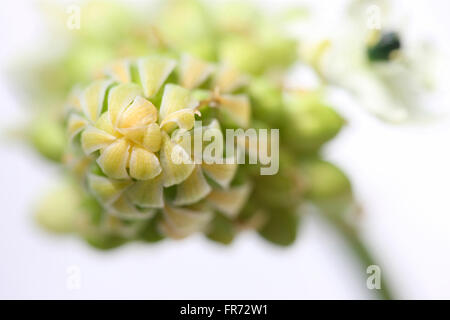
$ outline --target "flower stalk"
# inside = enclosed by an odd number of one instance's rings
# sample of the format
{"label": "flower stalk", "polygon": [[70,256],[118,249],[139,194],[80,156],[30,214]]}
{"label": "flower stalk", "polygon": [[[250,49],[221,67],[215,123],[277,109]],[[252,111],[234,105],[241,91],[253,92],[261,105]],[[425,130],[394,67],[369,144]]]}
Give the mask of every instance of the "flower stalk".
{"label": "flower stalk", "polygon": [[[320,215],[325,218],[336,231],[345,241],[348,247],[352,252],[354,256],[360,264],[361,271],[361,275],[360,277],[362,280],[368,276],[366,272],[368,267],[374,265],[379,265],[379,263],[373,256],[364,242],[360,234],[356,228],[343,220],[343,219],[335,215],[326,213],[324,210],[319,210]],[[391,300],[395,298],[391,290],[391,287],[383,270],[381,278],[380,289],[373,289],[375,295],[384,300]]]}

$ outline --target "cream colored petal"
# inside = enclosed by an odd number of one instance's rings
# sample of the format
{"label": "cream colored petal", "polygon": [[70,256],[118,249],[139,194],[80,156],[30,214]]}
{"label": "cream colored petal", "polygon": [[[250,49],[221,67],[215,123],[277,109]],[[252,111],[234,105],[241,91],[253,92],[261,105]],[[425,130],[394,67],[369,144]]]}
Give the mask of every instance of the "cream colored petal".
{"label": "cream colored petal", "polygon": [[108,107],[108,112],[111,123],[113,127],[117,127],[117,123],[119,116],[123,110],[129,106],[134,100],[138,96],[142,95],[142,91],[139,85],[132,83],[128,83],[126,84],[121,84],[111,89],[109,96]]}
{"label": "cream colored petal", "polygon": [[172,132],[175,128],[179,128],[185,130],[189,130],[193,128],[195,120],[194,109],[183,109],[178,111],[177,111],[170,114],[161,122],[160,127],[167,132]]}
{"label": "cream colored petal", "polygon": [[163,191],[163,183],[162,176],[161,174],[153,179],[142,181],[138,181],[133,184],[127,191],[127,195],[131,202],[136,205],[140,207],[147,208],[161,208],[164,206]]}
{"label": "cream colored petal", "polygon": [[247,200],[251,190],[249,183],[226,190],[214,190],[208,195],[207,200],[213,207],[229,217],[230,218],[235,218],[239,213],[242,208],[245,204]]}
{"label": "cream colored petal", "polygon": [[121,180],[123,181],[108,179],[108,178],[92,174],[89,174],[87,178],[88,186],[90,190],[93,194],[102,204],[107,205],[117,200],[124,190],[129,187],[132,182],[131,180]]}
{"label": "cream colored petal", "polygon": [[192,89],[200,85],[211,75],[214,70],[214,66],[211,64],[199,59],[195,58],[190,55],[184,54],[181,59],[180,70],[180,79],[182,86],[188,89]]}
{"label": "cream colored petal", "polygon": [[159,161],[155,154],[144,149],[138,147],[134,147],[131,153],[129,164],[130,174],[131,177],[138,180],[146,180],[151,179],[157,176],[161,173],[162,169],[160,165]]}
{"label": "cream colored petal", "polygon": [[162,135],[162,139],[163,137],[160,153],[160,163],[163,170],[163,183],[165,187],[167,187],[178,184],[187,179],[190,175],[194,169],[194,164],[189,155],[182,147],[172,142],[167,134],[163,131]]}
{"label": "cream colored petal", "polygon": [[131,65],[129,60],[125,59],[121,60],[119,60],[112,63],[106,72],[106,74],[110,76],[116,81],[123,83],[127,83],[131,82]]}
{"label": "cream colored petal", "polygon": [[152,123],[147,127],[144,135],[142,144],[145,147],[150,151],[153,152],[157,152],[160,150],[162,138],[160,128],[156,123]]}
{"label": "cream colored petal", "polygon": [[146,130],[146,128],[144,127],[136,127],[138,128],[134,128],[120,129],[120,133],[128,139],[138,144],[142,144]]}
{"label": "cream colored petal", "polygon": [[140,76],[140,80],[144,90],[145,97],[151,97],[155,95],[168,77],[175,67],[176,61],[171,59],[155,56],[143,58],[138,61],[138,71]]}
{"label": "cream colored petal", "polygon": [[165,85],[160,110],[160,121],[163,121],[166,117],[172,113],[186,108],[191,109],[195,108],[199,104],[196,100],[191,97],[191,93],[189,90],[177,85],[171,84]]}
{"label": "cream colored petal", "polygon": [[[224,188],[227,188],[234,177],[238,166],[237,161],[220,157],[212,159],[211,160],[207,158],[207,154],[208,153],[204,152],[203,157],[202,168],[206,175],[218,184]],[[208,126],[204,127],[204,132],[209,132],[206,130],[215,130],[218,139],[222,139],[223,142],[223,136],[220,125],[218,121],[214,119]],[[215,161],[218,158],[220,162]]]}
{"label": "cream colored petal", "polygon": [[82,108],[85,115],[91,122],[95,122],[100,115],[102,110],[106,92],[108,88],[112,85],[112,81],[106,80],[99,80],[94,82],[86,88],[83,92],[81,100]]}
{"label": "cream colored petal", "polygon": [[224,158],[223,164],[213,163],[209,164],[205,162],[202,163],[202,168],[206,175],[217,183],[224,188],[227,188],[235,175],[238,165],[236,161],[228,164]]}
{"label": "cream colored petal", "polygon": [[149,209],[142,211],[138,210],[130,201],[125,195],[120,196],[113,204],[108,207],[110,213],[114,215],[123,219],[149,219],[155,214],[155,210]]}
{"label": "cream colored petal", "polygon": [[129,144],[123,139],[119,139],[104,149],[101,154],[97,161],[98,164],[106,175],[111,178],[116,179],[124,179],[128,178],[128,176],[126,168],[129,156]]}
{"label": "cream colored petal", "polygon": [[240,74],[238,70],[232,67],[223,65],[219,68],[214,81],[214,87],[217,87],[219,90],[219,92],[228,93],[232,92],[237,89],[247,84],[249,79],[244,75]]}
{"label": "cream colored petal", "polygon": [[95,123],[95,127],[99,129],[117,137],[120,137],[120,134],[116,131],[112,125],[111,121],[110,121],[108,112],[104,112]]}
{"label": "cream colored petal", "polygon": [[164,209],[164,218],[160,226],[161,231],[168,236],[175,239],[178,239],[186,237],[196,232],[203,231],[212,218],[212,213],[209,211],[198,211],[185,208],[178,208],[166,206]]}
{"label": "cream colored petal", "polygon": [[134,100],[131,105],[126,108],[119,116],[117,126],[119,129],[126,128],[139,127],[147,125],[156,122],[157,118],[157,110],[155,106],[149,101],[142,97],[138,96]]}
{"label": "cream colored petal", "polygon": [[207,182],[199,166],[197,166],[192,173],[187,179],[177,186],[177,190],[176,197],[174,201],[174,205],[179,206],[184,205],[188,205],[193,204],[199,201],[205,197],[211,192],[211,188]]}
{"label": "cream colored petal", "polygon": [[221,95],[218,100],[221,110],[225,111],[232,119],[234,121],[240,126],[246,128],[249,124],[251,108],[249,98],[245,95],[231,95],[227,94],[225,95]]}
{"label": "cream colored petal", "polygon": [[113,136],[106,132],[91,126],[89,126],[82,132],[81,139],[81,144],[83,149],[86,154],[89,154],[95,151],[105,148],[115,141],[117,138]]}
{"label": "cream colored petal", "polygon": [[222,131],[219,122],[215,119],[208,125],[202,127],[202,131],[204,142],[202,152],[203,150],[203,157],[204,162],[211,163],[215,163],[219,160],[222,160],[224,148],[226,147]]}
{"label": "cream colored petal", "polygon": [[180,129],[181,130],[176,130],[172,133],[171,134],[171,141],[177,145],[178,145],[184,149],[188,154],[193,155],[194,150],[193,147],[194,136],[196,133],[199,137],[201,135],[201,131],[200,130],[196,131],[193,130],[189,131],[184,130]]}
{"label": "cream colored petal", "polygon": [[80,132],[86,127],[88,123],[87,120],[76,114],[71,114],[68,120],[67,129],[69,137],[70,141],[71,140]]}

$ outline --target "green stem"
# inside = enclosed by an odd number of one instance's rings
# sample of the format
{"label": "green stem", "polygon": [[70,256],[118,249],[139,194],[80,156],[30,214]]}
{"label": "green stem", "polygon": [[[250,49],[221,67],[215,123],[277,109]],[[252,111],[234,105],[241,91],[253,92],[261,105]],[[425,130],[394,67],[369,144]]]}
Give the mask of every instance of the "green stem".
{"label": "green stem", "polygon": [[[363,270],[365,276],[367,266],[374,265],[378,265],[361,238],[358,232],[355,228],[344,221],[341,217],[334,215],[328,214],[319,209],[322,214],[331,224],[346,241],[349,246],[353,252],[355,256],[359,261]],[[380,299],[389,300],[394,299],[392,293],[386,280],[386,276],[384,274],[381,279],[381,288],[375,290]]]}

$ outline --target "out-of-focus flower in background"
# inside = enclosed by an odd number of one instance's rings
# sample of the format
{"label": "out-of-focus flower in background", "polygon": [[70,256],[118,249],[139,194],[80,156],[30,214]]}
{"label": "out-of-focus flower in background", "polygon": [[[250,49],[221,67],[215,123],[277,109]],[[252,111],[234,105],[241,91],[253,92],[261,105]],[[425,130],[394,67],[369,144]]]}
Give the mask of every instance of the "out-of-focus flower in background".
{"label": "out-of-focus flower in background", "polygon": [[[410,36],[408,29],[409,23],[407,14],[394,10],[392,2],[380,0],[374,1],[355,0],[350,2],[344,11],[345,18],[328,24],[321,18],[320,12],[289,27],[304,40],[300,45],[300,56],[311,65],[325,85],[335,85],[349,91],[360,105],[383,120],[396,123],[412,120],[421,121],[443,113],[446,106],[433,107],[427,104],[427,97],[431,96],[442,84],[437,81],[437,75],[448,69],[448,64],[436,45],[425,37]],[[312,33],[307,31],[316,27],[323,32]]]}

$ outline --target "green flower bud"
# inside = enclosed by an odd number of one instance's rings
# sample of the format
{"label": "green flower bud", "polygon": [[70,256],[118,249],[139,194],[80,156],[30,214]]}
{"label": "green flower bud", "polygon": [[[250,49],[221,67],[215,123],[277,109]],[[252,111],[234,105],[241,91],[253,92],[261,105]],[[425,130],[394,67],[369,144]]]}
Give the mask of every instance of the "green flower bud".
{"label": "green flower bud", "polygon": [[101,0],[88,1],[81,9],[80,20],[80,28],[72,30],[72,32],[77,32],[80,38],[87,42],[94,43],[112,43],[128,35],[135,19],[135,13],[128,9],[128,7],[116,2]]}
{"label": "green flower bud", "polygon": [[231,33],[240,34],[250,33],[256,30],[260,26],[263,17],[260,10],[249,2],[237,1],[227,1],[219,6],[215,11],[215,19],[220,30]]}
{"label": "green flower bud", "polygon": [[84,238],[87,243],[93,247],[100,250],[109,250],[117,248],[121,246],[126,243],[125,239],[119,236],[111,235],[106,235],[98,233],[91,233],[93,234],[86,235]]}
{"label": "green flower bud", "polygon": [[343,118],[333,109],[323,103],[320,93],[316,92],[297,92],[297,93],[287,93],[285,105],[292,124],[286,132],[285,138],[288,140],[289,145],[300,151],[316,151],[325,143],[333,138],[341,129],[345,122]]}
{"label": "green flower bud", "polygon": [[168,45],[185,51],[194,44],[203,43],[212,43],[214,40],[213,26],[205,7],[199,1],[187,0],[175,0],[173,1],[165,1],[161,8],[155,12],[156,19],[156,23],[162,39]]}
{"label": "green flower bud", "polygon": [[67,233],[75,231],[75,221],[79,210],[80,198],[79,192],[72,182],[68,181],[64,181],[61,185],[51,191],[40,200],[35,215],[35,219],[42,227],[51,232],[58,233]]}
{"label": "green flower bud", "polygon": [[210,61],[212,61],[216,59],[216,48],[214,44],[210,41],[208,41],[196,40],[189,43],[184,46],[184,51],[198,58]]}
{"label": "green flower bud", "polygon": [[256,118],[270,124],[271,127],[280,128],[285,124],[284,117],[281,107],[283,104],[282,90],[276,86],[269,80],[265,78],[254,78],[249,85],[249,93],[252,100],[252,107]]}
{"label": "green flower bud", "polygon": [[230,37],[222,41],[219,50],[219,56],[220,60],[235,67],[244,72],[252,74],[260,74],[264,72],[264,67],[267,61],[262,49],[255,41],[241,37]]}
{"label": "green flower bud", "polygon": [[259,231],[260,235],[271,243],[282,246],[288,246],[292,244],[296,239],[298,229],[299,219],[299,215],[294,211],[287,209],[283,208],[279,208],[276,213],[270,214],[268,219],[264,226]]}
{"label": "green flower bud", "polygon": [[83,83],[89,81],[92,76],[98,71],[99,66],[103,65],[105,62],[114,58],[114,52],[110,47],[101,43],[97,44],[87,44],[81,43],[66,56],[62,66],[65,74],[60,76],[70,77],[68,85],[71,86],[75,83]]}
{"label": "green flower bud", "polygon": [[354,221],[355,215],[359,211],[353,195],[350,181],[342,171],[331,163],[317,159],[312,159],[301,163],[301,170],[305,182],[306,190],[305,197],[309,200],[320,210],[327,215],[350,221]]}
{"label": "green flower bud", "polygon": [[299,220],[299,216],[297,210],[303,199],[304,187],[302,177],[300,174],[297,163],[290,153],[280,150],[280,165],[279,172],[275,175],[252,175],[252,180],[254,185],[251,196],[245,208],[239,217],[239,222],[245,225],[251,225],[267,240],[275,244],[285,246],[292,244],[296,237]]}
{"label": "green flower bud", "polygon": [[145,227],[145,221],[124,220],[112,215],[107,212],[97,200],[87,193],[82,192],[83,197],[79,205],[78,213],[75,222],[75,231],[90,245],[101,250],[107,250],[116,248],[131,240],[136,239]]}
{"label": "green flower bud", "polygon": [[226,245],[230,244],[233,240],[237,232],[234,224],[232,220],[221,214],[216,214],[210,225],[208,231],[207,229],[206,235],[209,239],[220,243]]}
{"label": "green flower bud", "polygon": [[66,135],[64,129],[60,123],[59,123],[47,114],[45,114],[34,120],[30,128],[29,134],[32,145],[42,155],[48,159],[58,162],[61,161],[66,147]]}
{"label": "green flower bud", "polygon": [[159,222],[161,221],[162,217],[161,213],[158,213],[156,216],[149,220],[141,230],[139,234],[139,239],[146,242],[153,243],[160,241],[164,239],[164,235],[160,232],[158,225]]}
{"label": "green flower bud", "polygon": [[219,47],[219,55],[222,61],[228,62],[241,70],[251,74],[261,74],[273,69],[282,69],[292,64],[295,60],[297,56],[297,41],[284,36],[284,32],[256,7],[248,3],[236,2],[231,2],[223,5],[217,10],[216,19],[218,26],[220,32],[224,35]]}
{"label": "green flower bud", "polygon": [[314,159],[302,162],[301,169],[305,182],[306,188],[306,196],[311,199],[320,199],[336,197],[349,194],[351,193],[351,186],[350,182],[344,173],[338,168],[329,162]]}
{"label": "green flower bud", "polygon": [[258,42],[260,43],[267,61],[265,68],[268,69],[283,69],[293,64],[298,59],[297,48],[298,44],[296,40],[288,38],[283,36],[283,31],[268,23],[264,23],[257,28],[258,34]]}

